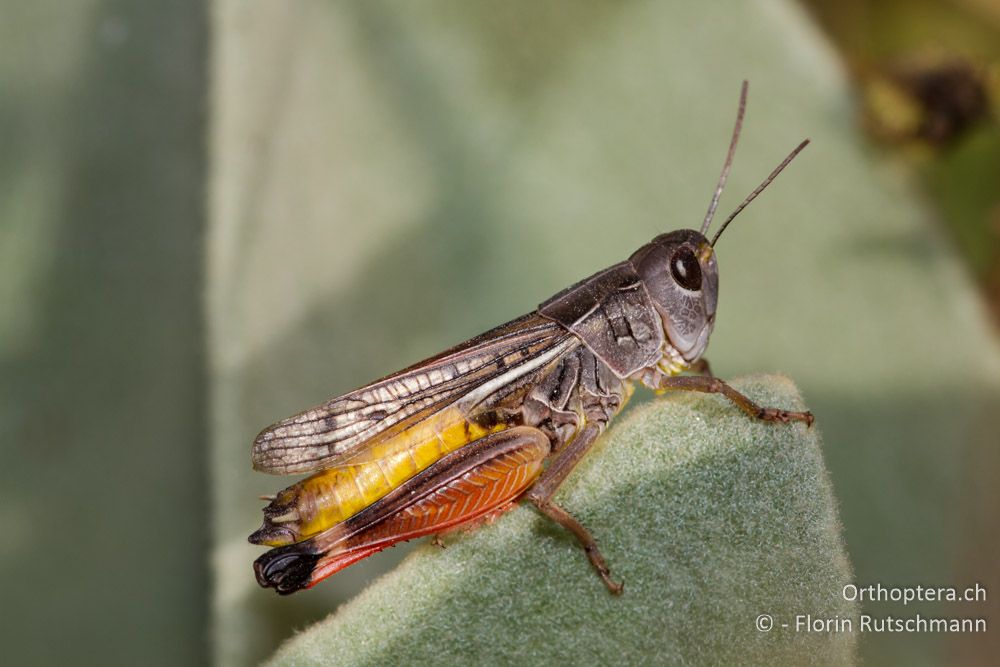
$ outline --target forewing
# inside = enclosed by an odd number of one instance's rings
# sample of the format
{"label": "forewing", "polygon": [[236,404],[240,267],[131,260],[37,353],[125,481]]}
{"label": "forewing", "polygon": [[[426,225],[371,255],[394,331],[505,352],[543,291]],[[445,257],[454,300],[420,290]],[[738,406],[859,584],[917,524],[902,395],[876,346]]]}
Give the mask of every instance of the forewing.
{"label": "forewing", "polygon": [[256,470],[278,474],[302,473],[333,467],[363,458],[365,450],[372,444],[383,440],[444,409],[457,404],[464,409],[508,382],[547,363],[575,344],[575,337],[559,324],[534,314],[510,322],[413,366],[270,426],[259,434],[253,443],[252,458]]}

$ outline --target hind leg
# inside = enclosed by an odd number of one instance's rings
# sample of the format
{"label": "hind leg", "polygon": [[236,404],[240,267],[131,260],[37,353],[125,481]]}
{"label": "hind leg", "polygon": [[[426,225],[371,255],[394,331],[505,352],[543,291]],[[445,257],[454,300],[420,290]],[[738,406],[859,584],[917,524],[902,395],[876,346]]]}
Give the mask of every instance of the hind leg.
{"label": "hind leg", "polygon": [[313,586],[324,578],[360,560],[396,543],[476,523],[513,505],[514,500],[536,480],[550,451],[549,439],[539,430],[521,426],[500,431],[475,441],[447,455],[359,513],[308,540],[273,549],[257,559],[253,566],[259,584],[285,594]]}

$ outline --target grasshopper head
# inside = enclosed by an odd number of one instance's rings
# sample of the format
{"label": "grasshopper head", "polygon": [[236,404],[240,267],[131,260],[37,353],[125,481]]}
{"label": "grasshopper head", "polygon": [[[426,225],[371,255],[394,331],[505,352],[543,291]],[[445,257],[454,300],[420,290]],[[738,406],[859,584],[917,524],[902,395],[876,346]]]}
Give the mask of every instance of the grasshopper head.
{"label": "grasshopper head", "polygon": [[669,342],[688,363],[696,361],[704,352],[714,324],[718,293],[718,271],[714,251],[714,247],[722,233],[741,211],[760,194],[808,143],[808,139],[800,143],[740,205],[725,220],[710,241],[706,237],[731,168],[745,112],[748,85],[745,80],[742,85],[736,122],[724,166],[700,231],[690,230],[679,230],[658,236],[634,253],[630,259],[643,281],[664,325],[664,330]]}
{"label": "grasshopper head", "polygon": [[630,258],[645,286],[661,318],[668,341],[689,363],[697,360],[704,352],[714,325],[718,292],[718,271],[714,251],[707,238],[695,230],[678,230],[657,237],[634,253]]}

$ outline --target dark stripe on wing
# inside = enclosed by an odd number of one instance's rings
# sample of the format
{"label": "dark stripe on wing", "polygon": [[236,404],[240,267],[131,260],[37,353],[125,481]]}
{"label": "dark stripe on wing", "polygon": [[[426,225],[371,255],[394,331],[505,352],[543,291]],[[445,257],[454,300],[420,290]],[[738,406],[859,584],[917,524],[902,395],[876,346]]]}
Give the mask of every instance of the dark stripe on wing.
{"label": "dark stripe on wing", "polygon": [[440,411],[490,380],[527,364],[573,336],[560,325],[534,313],[519,318],[408,368],[273,425],[261,432],[254,441],[252,455],[254,467],[261,471],[280,474],[308,472],[344,464],[374,440],[383,440]]}

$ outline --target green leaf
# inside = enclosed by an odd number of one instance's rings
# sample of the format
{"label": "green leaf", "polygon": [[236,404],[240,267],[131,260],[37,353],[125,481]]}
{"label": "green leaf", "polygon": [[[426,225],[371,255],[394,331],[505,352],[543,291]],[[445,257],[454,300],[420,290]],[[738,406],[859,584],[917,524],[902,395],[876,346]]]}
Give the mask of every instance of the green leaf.
{"label": "green leaf", "polygon": [[[720,377],[781,370],[797,381],[819,418],[858,584],[960,584],[994,581],[992,528],[1000,521],[991,495],[1000,405],[1000,354],[974,292],[906,178],[868,151],[858,136],[843,69],[798,4],[783,0],[726,3],[426,2],[314,3],[304,15],[292,4],[219,1],[214,18],[211,224],[208,245],[214,561],[213,657],[225,665],[259,661],[297,629],[323,617],[397,562],[401,547],[359,563],[307,595],[280,599],[256,587],[249,565],[260,552],[245,540],[261,519],[255,498],[291,482],[252,472],[247,458],[251,439],[265,425],[417,361],[524,312],[574,281],[616,262],[660,232],[700,224],[727,148],[741,79],[751,80],[748,116],[720,212],[727,213],[806,135],[813,143],[729,228],[719,244],[720,310],[708,354]],[[897,633],[867,636],[862,649],[874,664],[942,662],[951,636]],[[945,616],[946,608],[911,604],[905,611]],[[881,615],[903,611],[877,602],[865,608]]]}
{"label": "green leaf", "polygon": [[[843,599],[841,590],[851,579],[830,484],[823,462],[818,428],[757,422],[718,397],[685,395],[655,401],[634,411],[607,434],[561,488],[555,499],[592,530],[616,577],[626,582],[623,597],[609,595],[572,536],[524,505],[476,532],[445,539],[445,550],[426,544],[335,614],[288,641],[272,661],[275,665],[494,664],[850,664],[859,634],[794,631],[797,615],[856,620],[857,606]],[[779,376],[762,376],[733,383],[763,404],[802,409],[792,382]],[[754,623],[760,614],[770,614],[775,624],[770,632],[760,632]]]}
{"label": "green leaf", "polygon": [[0,301],[0,579],[4,608],[0,631],[5,665],[109,664],[176,665],[203,662],[206,643],[209,534],[202,519],[208,500],[204,454],[207,448],[201,240],[204,233],[206,22],[203,3],[188,0],[166,3],[44,0],[0,3]]}

